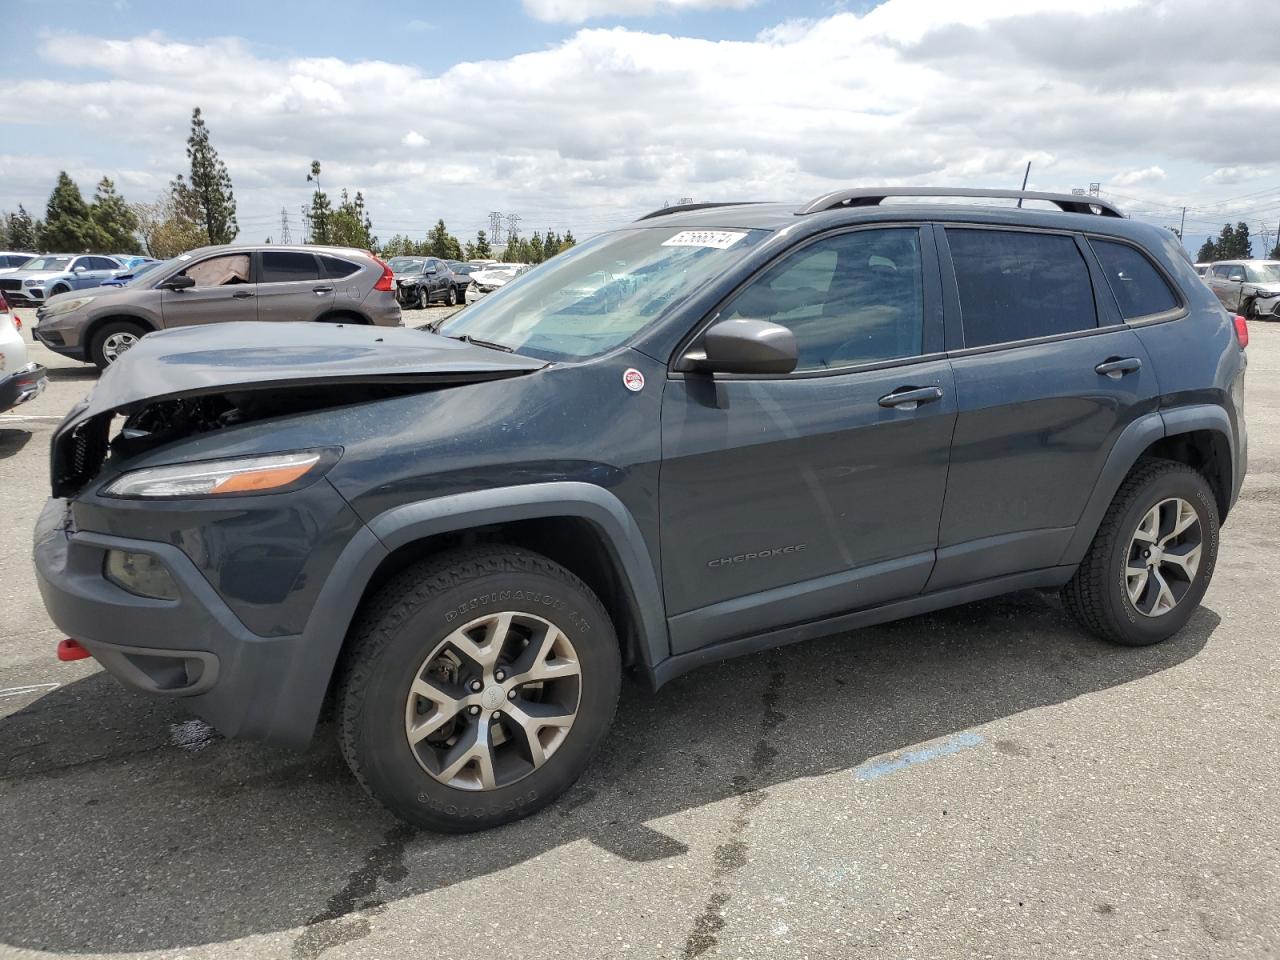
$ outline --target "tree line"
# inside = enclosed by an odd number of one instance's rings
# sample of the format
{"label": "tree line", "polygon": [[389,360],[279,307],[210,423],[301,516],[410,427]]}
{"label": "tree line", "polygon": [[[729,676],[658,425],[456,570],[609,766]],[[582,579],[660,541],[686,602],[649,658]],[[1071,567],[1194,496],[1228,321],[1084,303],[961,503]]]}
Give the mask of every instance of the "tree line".
{"label": "tree line", "polygon": [[[1217,239],[1207,238],[1197,252],[1196,259],[1198,263],[1252,258],[1252,240],[1247,222],[1239,221],[1234,227],[1229,223],[1224,224]],[[1268,259],[1280,259],[1280,237],[1268,255]]]}
{"label": "tree line", "polygon": [[[0,250],[145,254],[164,260],[200,246],[230,243],[240,234],[231,176],[213,145],[199,106],[193,110],[187,148],[189,171],[177,175],[154,201],[129,203],[117,192],[114,183],[104,175],[89,202],[65,170],[60,172],[48,200],[43,221],[35,218],[20,204],[15,212],[0,214]],[[313,159],[306,180],[316,185],[304,218],[304,242],[367,249],[385,255],[431,255],[446,259],[486,259],[494,257],[494,246],[481,229],[475,239],[463,243],[450,233],[441,219],[421,242],[399,234],[383,245],[377,241],[362,192],[341,189],[336,207],[321,186],[321,163]],[[539,263],[576,243],[570,230],[561,235],[551,231],[526,238],[512,236],[496,257],[506,262]]]}

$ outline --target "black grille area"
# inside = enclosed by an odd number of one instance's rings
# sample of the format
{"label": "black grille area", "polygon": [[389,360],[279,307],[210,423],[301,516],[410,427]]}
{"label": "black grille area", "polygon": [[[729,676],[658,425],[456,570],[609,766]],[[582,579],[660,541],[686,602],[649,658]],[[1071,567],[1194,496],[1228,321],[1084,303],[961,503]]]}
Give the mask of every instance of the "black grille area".
{"label": "black grille area", "polygon": [[22,279],[10,279],[0,278],[0,291],[9,292],[21,290]]}
{"label": "black grille area", "polygon": [[52,492],[55,497],[70,497],[77,493],[96,476],[108,452],[107,437],[111,414],[97,416],[78,424],[69,430],[55,433],[51,450],[51,468]]}

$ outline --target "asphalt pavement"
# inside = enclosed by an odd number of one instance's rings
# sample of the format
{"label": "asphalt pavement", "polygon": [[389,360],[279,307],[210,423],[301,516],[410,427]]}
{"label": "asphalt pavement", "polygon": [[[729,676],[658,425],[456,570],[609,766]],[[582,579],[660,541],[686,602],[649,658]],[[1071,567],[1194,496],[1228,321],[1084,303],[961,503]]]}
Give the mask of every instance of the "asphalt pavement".
{"label": "asphalt pavement", "polygon": [[64,665],[53,657],[59,634],[44,614],[30,565],[30,534],[47,492],[48,437],[66,410],[92,386],[96,372],[33,345],[32,356],[50,367],[50,388],[0,422],[0,957],[372,958],[403,957],[494,958],[1262,958],[1280,954],[1280,716],[1275,640],[1280,619],[1280,324],[1253,323],[1246,397],[1252,463],[1241,499],[1224,528],[1218,569],[1202,608],[1180,635],[1152,649],[1113,648],[1082,633],[1051,594],[1027,592],[703,668],[651,693],[629,682],[607,745],[579,784],[549,810],[517,824],[467,837],[412,832],[368,799],[345,769],[329,727],[301,754],[220,738],[176,704],[126,692],[89,660]]}

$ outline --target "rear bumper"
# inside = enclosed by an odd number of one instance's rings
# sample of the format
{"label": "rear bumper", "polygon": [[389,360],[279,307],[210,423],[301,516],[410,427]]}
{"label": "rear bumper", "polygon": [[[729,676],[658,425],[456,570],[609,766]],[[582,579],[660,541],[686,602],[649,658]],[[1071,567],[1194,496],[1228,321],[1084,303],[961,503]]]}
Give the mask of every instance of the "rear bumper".
{"label": "rear bumper", "polygon": [[[302,746],[310,738],[315,722],[315,705],[300,709],[282,690],[303,654],[301,635],[262,637],[247,629],[184,554],[171,544],[128,539],[72,529],[66,500],[50,499],[41,514],[35,532],[34,556],[38,585],[49,615],[61,631],[82,643],[118,681],[141,692],[184,698],[192,711],[226,735],[251,737],[288,746]],[[103,576],[106,551],[113,549],[144,553],[159,559],[169,571],[180,592],[177,600],[154,599],[130,593]]]}
{"label": "rear bumper", "polygon": [[0,380],[0,413],[30,400],[42,393],[48,382],[45,367],[33,362],[26,365],[18,371]]}

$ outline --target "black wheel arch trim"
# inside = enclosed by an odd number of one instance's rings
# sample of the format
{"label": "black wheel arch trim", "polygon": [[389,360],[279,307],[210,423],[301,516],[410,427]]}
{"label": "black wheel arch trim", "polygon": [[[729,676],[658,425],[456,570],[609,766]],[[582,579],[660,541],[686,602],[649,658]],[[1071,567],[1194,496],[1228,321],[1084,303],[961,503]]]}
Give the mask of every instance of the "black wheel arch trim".
{"label": "black wheel arch trim", "polygon": [[638,634],[639,665],[649,678],[654,677],[654,666],[671,655],[664,606],[658,580],[638,525],[621,501],[604,488],[584,482],[564,481],[487,489],[403,504],[374,517],[350,541],[339,556],[317,598],[302,635],[305,655],[298,658],[279,689],[281,702],[305,711],[311,728],[317,720],[346,636],[359,604],[379,565],[396,549],[431,536],[512,521],[570,516],[588,521],[596,528],[618,565],[619,578],[631,604]]}
{"label": "black wheel arch trim", "polygon": [[1108,455],[1090,498],[1075,527],[1075,531],[1060,560],[1060,564],[1078,564],[1083,558],[1120,486],[1144,451],[1160,439],[1198,431],[1209,431],[1221,435],[1228,445],[1230,478],[1227,493],[1228,503],[1234,503],[1243,471],[1237,463],[1237,451],[1233,424],[1225,408],[1212,404],[1197,404],[1151,412],[1130,423],[1120,434]]}

